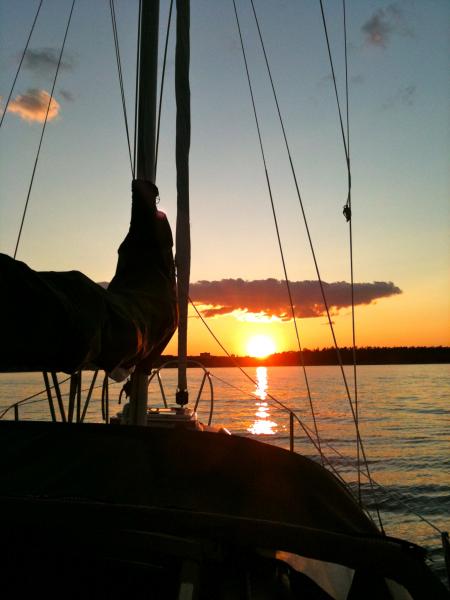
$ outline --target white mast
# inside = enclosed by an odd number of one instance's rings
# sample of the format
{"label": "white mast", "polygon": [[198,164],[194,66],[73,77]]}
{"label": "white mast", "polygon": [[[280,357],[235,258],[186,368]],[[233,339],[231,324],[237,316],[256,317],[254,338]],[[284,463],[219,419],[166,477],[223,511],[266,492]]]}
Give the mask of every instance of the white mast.
{"label": "white mast", "polygon": [[[155,183],[155,150],[156,128],[157,86],[159,11],[159,0],[141,0],[140,29],[140,43],[138,59],[138,88],[136,145],[137,147],[135,177],[139,179],[145,179]],[[148,391],[148,378],[146,373],[137,369],[131,377],[130,416],[130,423],[136,425],[146,425]]]}
{"label": "white mast", "polygon": [[177,284],[179,315],[178,338],[178,384],[176,396],[177,403],[182,406],[188,403],[187,378],[186,374],[187,358],[187,326],[189,287],[190,269],[190,250],[189,191],[189,160],[190,138],[190,97],[189,74],[190,50],[190,0],[177,0],[177,34],[175,64],[175,89],[177,113],[176,118],[176,157],[177,179],[177,203],[176,248]]}

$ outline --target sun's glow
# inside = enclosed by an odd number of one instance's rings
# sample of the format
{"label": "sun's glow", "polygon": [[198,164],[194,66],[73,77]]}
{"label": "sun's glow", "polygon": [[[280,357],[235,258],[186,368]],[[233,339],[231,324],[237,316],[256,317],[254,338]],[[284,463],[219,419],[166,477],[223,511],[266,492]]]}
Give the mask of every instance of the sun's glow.
{"label": "sun's glow", "polygon": [[248,355],[259,358],[263,358],[274,353],[276,350],[275,344],[272,338],[268,336],[264,335],[258,335],[251,337],[247,344],[247,351]]}
{"label": "sun's glow", "polygon": [[277,423],[271,420],[270,409],[267,399],[268,381],[268,372],[266,367],[262,366],[256,368],[256,388],[254,393],[257,399],[256,404],[255,420],[248,429],[249,432],[255,435],[273,435],[277,433]]}

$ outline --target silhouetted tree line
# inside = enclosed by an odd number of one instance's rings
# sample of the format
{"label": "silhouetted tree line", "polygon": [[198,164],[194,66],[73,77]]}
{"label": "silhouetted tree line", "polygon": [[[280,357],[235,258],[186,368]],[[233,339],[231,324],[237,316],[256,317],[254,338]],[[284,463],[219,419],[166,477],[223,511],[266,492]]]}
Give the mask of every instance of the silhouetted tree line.
{"label": "silhouetted tree line", "polygon": [[[441,346],[437,347],[375,347],[369,346],[356,349],[356,362],[361,365],[394,364],[439,364],[450,363],[450,347]],[[296,351],[288,351],[271,355],[263,359],[246,356],[242,357],[214,356],[208,353],[203,353],[199,356],[191,356],[190,359],[201,362],[205,367],[231,367],[236,363],[241,366],[297,366],[301,364],[300,353]],[[337,365],[338,361],[335,348],[303,349],[303,356],[304,364],[308,366],[331,365]],[[340,351],[342,362],[348,365],[353,364],[353,349],[348,347],[342,347]],[[160,358],[161,363],[177,357],[164,355]]]}

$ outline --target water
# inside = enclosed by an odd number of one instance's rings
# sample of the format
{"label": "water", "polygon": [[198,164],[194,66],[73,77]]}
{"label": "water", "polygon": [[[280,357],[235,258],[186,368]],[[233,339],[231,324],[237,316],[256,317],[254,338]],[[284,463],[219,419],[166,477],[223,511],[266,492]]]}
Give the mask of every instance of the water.
{"label": "water", "polygon": [[[361,366],[358,370],[358,409],[361,435],[373,479],[384,487],[372,490],[365,476],[361,476],[362,496],[372,515],[378,502],[386,534],[407,539],[428,548],[431,568],[444,579],[444,566],[439,533],[413,513],[420,515],[441,530],[450,530],[450,454],[449,415],[450,365],[384,365],[380,366]],[[296,412],[314,440],[314,427],[301,369],[294,367],[260,367],[246,370],[255,381],[256,386],[235,369],[214,369],[210,371],[214,389],[214,423],[223,425],[235,434],[253,437],[285,448],[289,447],[289,415],[269,398],[270,394]],[[308,375],[322,448],[330,467],[337,470],[356,492],[357,488],[355,429],[347,396],[338,370],[334,367],[309,367]],[[35,393],[43,388],[41,374],[0,374],[0,413],[10,404]],[[41,395],[20,407],[20,419],[50,419],[46,394]],[[318,451],[297,423],[295,429],[295,450],[318,460]],[[97,387],[84,419],[89,422],[101,421],[101,387]],[[204,374],[200,369],[190,369],[189,374],[191,403],[195,401]],[[176,372],[168,368],[162,372],[167,399],[174,399]],[[198,410],[201,420],[207,422],[209,414],[209,385],[206,379]],[[110,415],[120,408],[117,403],[122,385],[110,384]],[[161,404],[159,388],[155,379],[150,386],[151,403]],[[350,389],[353,395],[352,369],[347,370]],[[82,387],[89,387],[91,376],[85,373]],[[15,418],[12,410],[2,418]],[[61,390],[66,394],[68,389],[65,383]]]}

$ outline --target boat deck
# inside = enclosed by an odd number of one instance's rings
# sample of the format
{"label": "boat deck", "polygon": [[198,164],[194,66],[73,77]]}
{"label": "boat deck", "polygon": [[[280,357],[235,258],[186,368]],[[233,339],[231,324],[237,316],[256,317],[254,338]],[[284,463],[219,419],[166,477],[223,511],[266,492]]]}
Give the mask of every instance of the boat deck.
{"label": "boat deck", "polygon": [[[383,538],[340,482],[316,463],[294,453],[252,440],[218,433],[173,429],[29,422],[0,422],[0,504],[3,516],[2,530],[3,548],[9,550],[4,558],[6,587],[29,586],[31,580],[20,575],[44,570],[46,583],[53,580],[57,588],[76,578],[72,592],[97,585],[112,586],[118,595],[96,595],[91,597],[122,597],[122,583],[128,590],[127,597],[139,597],[145,581],[152,581],[153,590],[163,590],[149,597],[178,598],[184,582],[196,598],[197,590],[215,590],[214,595],[197,597],[237,598],[242,596],[228,593],[226,585],[246,586],[248,580],[265,589],[282,584],[285,570],[292,589],[306,577],[278,558],[277,551],[343,565],[360,573],[371,573],[364,577],[365,586],[374,581],[382,585],[381,575],[422,591],[435,581],[412,546]],[[312,581],[308,581],[311,599],[330,597]],[[295,597],[299,596],[258,595],[249,597]]]}

